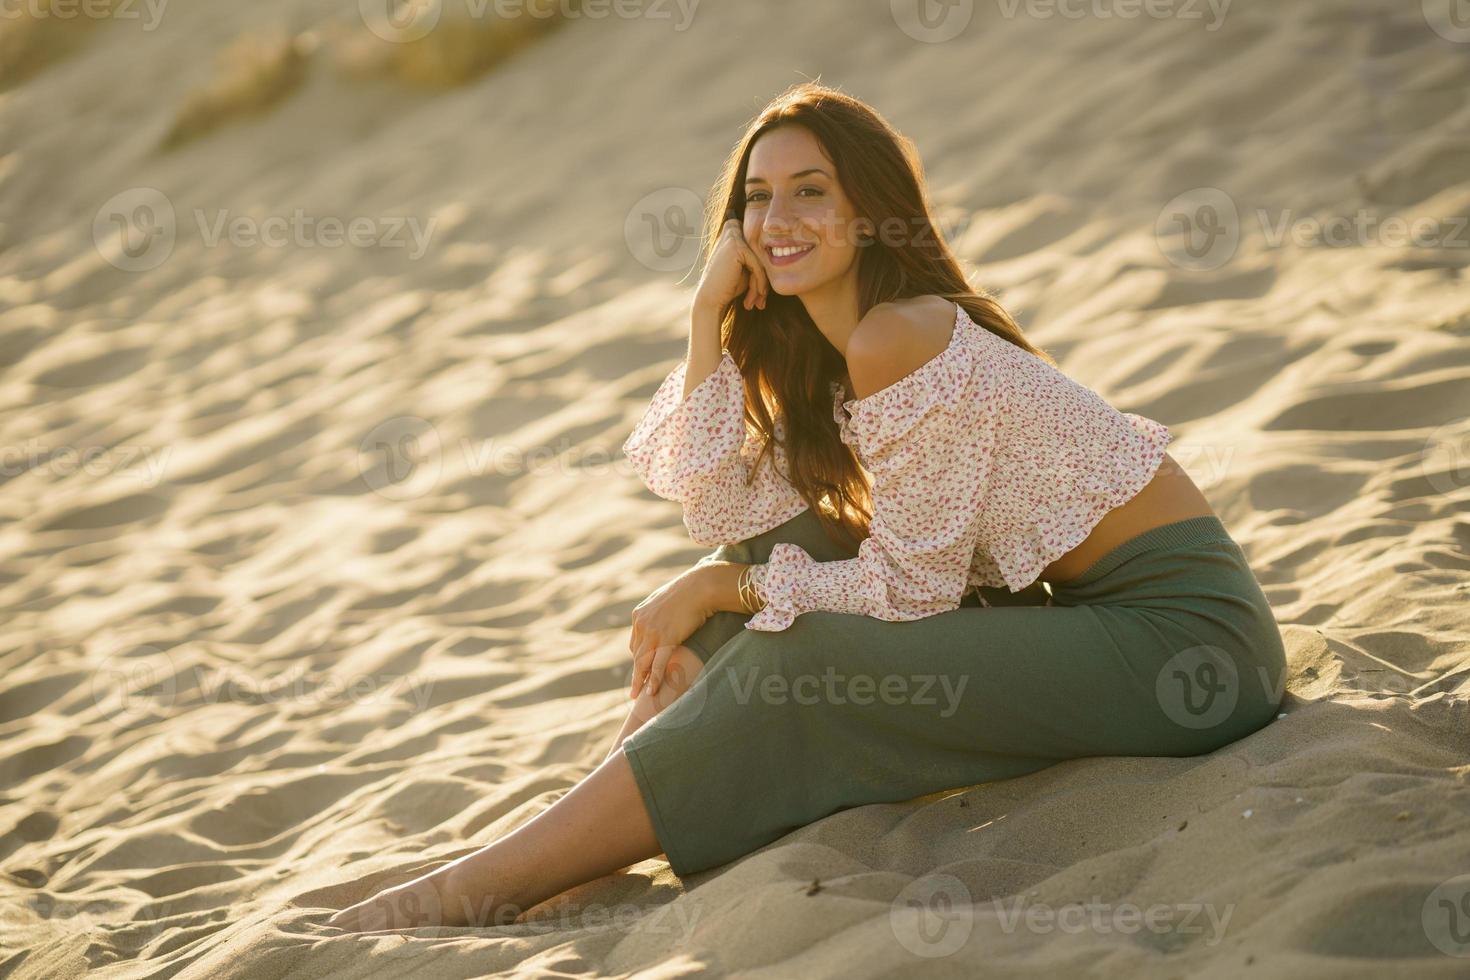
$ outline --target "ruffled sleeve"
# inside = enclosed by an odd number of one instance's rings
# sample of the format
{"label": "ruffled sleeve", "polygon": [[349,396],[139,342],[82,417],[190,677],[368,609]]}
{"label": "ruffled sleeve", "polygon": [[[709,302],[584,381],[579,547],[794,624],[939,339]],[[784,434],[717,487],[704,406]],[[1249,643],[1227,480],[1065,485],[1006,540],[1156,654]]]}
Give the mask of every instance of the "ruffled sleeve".
{"label": "ruffled sleeve", "polygon": [[889,621],[914,620],[958,608],[966,590],[970,568],[981,532],[981,520],[1000,414],[1000,390],[977,368],[974,349],[959,341],[915,371],[870,397],[846,403],[855,408],[849,422],[833,404],[843,440],[853,445],[872,476],[873,513],[869,537],[860,543],[856,558],[818,563],[796,543],[775,543],[768,561],[751,574],[766,605],[746,622],[747,629],[783,631],[803,612],[820,610],[865,615]]}
{"label": "ruffled sleeve", "polygon": [[687,358],[674,367],[654,394],[645,413],[621,448],[640,479],[657,496],[682,503],[685,525],[694,543],[707,546],[736,543],[775,527],[802,512],[808,505],[781,473],[789,472],[781,442],[785,434],[782,417],[775,418],[777,443],[751,481],[747,482],[759,452],[761,441],[744,419],[744,378],[729,352],[724,350],[719,365],[682,400]]}

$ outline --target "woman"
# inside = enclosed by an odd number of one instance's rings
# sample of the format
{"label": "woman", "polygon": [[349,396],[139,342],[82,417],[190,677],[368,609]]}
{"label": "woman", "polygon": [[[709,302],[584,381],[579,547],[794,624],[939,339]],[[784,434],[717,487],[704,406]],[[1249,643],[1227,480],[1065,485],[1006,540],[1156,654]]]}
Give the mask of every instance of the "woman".
{"label": "woman", "polygon": [[1194,483],[1164,449],[1172,436],[1162,423],[1119,411],[1060,372],[993,299],[973,291],[929,218],[916,151],[869,106],[832,88],[808,82],[791,88],[761,112],[728,162],[706,227],[705,272],[693,301],[688,355],[665,379],[623,450],[653,492],[679,502],[692,540],[719,548],[644,600],[633,612],[634,706],[607,759],[554,805],[502,839],[336,914],[329,922],[354,929],[501,922],[565,889],[662,853],[681,876],[717,867],[846,806],[894,801],[1035,771],[1065,759],[1099,755],[1199,755],[1260,729],[1281,701],[1285,649],[1268,604],[1243,555]]}

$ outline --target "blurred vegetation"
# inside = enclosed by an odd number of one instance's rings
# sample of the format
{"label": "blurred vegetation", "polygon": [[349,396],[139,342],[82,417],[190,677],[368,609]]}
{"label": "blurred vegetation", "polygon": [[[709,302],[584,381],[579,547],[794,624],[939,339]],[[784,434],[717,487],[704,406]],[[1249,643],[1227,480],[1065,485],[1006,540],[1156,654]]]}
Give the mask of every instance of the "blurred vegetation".
{"label": "blurred vegetation", "polygon": [[305,76],[307,58],[314,46],[312,36],[304,33],[293,37],[279,31],[260,35],[242,35],[218,55],[218,72],[204,88],[191,94],[176,112],[174,122],[162,142],[163,149],[174,148],[234,120],[261,113],[282,101],[301,84]]}
{"label": "blurred vegetation", "polygon": [[[261,114],[282,102],[304,83],[313,59],[325,56],[336,73],[349,78],[384,80],[424,91],[445,90],[468,84],[565,23],[580,7],[580,0],[520,0],[513,14],[497,15],[494,4],[485,3],[480,17],[470,12],[480,5],[431,3],[426,0],[399,0],[394,22],[402,40],[390,40],[374,30],[355,9],[300,33],[279,29],[242,34],[217,55],[215,71],[209,81],[184,99],[160,145],[163,150],[176,148],[239,119]],[[0,21],[0,91],[19,85],[80,50],[97,26],[107,21],[120,0],[89,0],[90,17],[78,13],[75,0],[28,0],[7,7]]]}
{"label": "blurred vegetation", "polygon": [[519,6],[523,12],[511,17],[496,17],[491,12],[493,5],[486,5],[487,16],[472,17],[464,5],[456,4],[443,12],[437,24],[422,37],[403,41],[388,41],[374,34],[360,19],[333,39],[332,49],[338,69],[351,76],[387,78],[423,89],[444,89],[456,87],[475,79],[563,24],[567,15],[579,9],[575,0],[522,0]]}

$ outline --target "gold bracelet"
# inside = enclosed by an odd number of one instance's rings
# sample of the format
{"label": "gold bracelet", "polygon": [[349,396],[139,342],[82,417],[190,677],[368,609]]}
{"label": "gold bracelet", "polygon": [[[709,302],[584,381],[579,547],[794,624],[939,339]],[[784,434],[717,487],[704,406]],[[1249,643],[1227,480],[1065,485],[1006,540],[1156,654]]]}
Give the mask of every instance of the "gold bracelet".
{"label": "gold bracelet", "polygon": [[742,571],[738,579],[738,591],[743,610],[748,614],[754,614],[764,607],[765,603],[758,590],[755,583],[754,573],[755,565],[750,564]]}
{"label": "gold bracelet", "polygon": [[750,565],[744,574],[744,596],[743,603],[747,612],[753,614],[759,610],[762,604],[754,585],[753,578],[754,565]]}

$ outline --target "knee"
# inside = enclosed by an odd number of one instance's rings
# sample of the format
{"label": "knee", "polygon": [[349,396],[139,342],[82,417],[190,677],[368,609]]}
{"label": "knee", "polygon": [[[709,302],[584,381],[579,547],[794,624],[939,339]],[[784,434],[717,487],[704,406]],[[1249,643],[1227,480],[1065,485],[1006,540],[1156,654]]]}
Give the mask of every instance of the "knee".
{"label": "knee", "polygon": [[746,614],[723,610],[714,613],[692,634],[684,640],[683,645],[693,651],[694,655],[706,664],[732,639],[739,636],[743,632],[755,632],[744,630],[744,625],[750,617]]}
{"label": "knee", "polygon": [[676,696],[687,691],[704,671],[704,662],[695,651],[684,645],[678,645],[674,650],[666,664],[663,684],[673,689]]}
{"label": "knee", "polygon": [[745,628],[743,622],[731,637],[723,643],[705,663],[705,674],[718,673],[723,680],[729,680],[734,675],[744,680],[751,669],[761,673],[782,656],[780,640],[789,630],[776,633]]}
{"label": "knee", "polygon": [[[821,671],[834,662],[832,647],[836,633],[829,628],[824,629],[821,620],[837,615],[815,611],[799,615],[787,629],[780,631],[754,630],[742,627],[737,634],[725,643],[718,652],[718,667],[740,671],[755,670],[758,676],[779,675],[786,678]],[[705,669],[717,665],[712,659]]]}
{"label": "knee", "polygon": [[[784,634],[745,628],[744,621],[749,617],[740,617],[742,622],[740,627],[729,640],[722,645],[717,652],[722,661],[733,659],[742,661],[775,655],[773,638]],[[727,615],[718,612],[716,616]],[[706,667],[711,665],[707,662]],[[734,616],[738,614],[727,614]]]}

